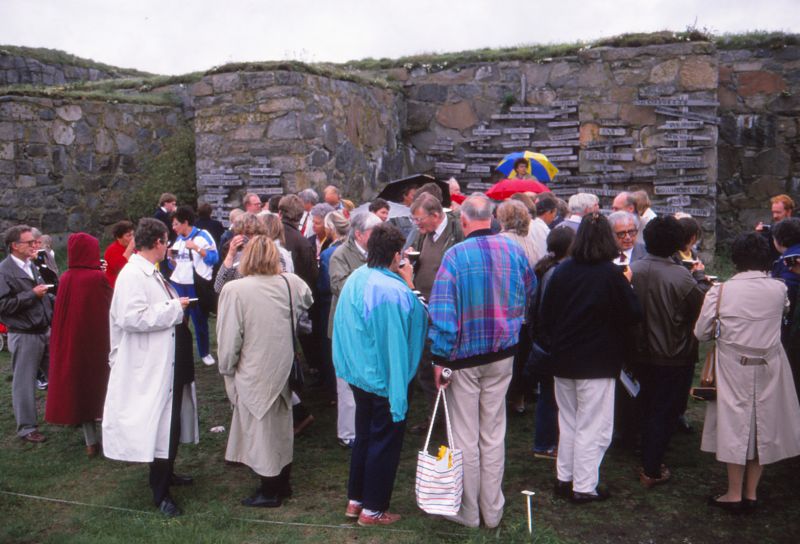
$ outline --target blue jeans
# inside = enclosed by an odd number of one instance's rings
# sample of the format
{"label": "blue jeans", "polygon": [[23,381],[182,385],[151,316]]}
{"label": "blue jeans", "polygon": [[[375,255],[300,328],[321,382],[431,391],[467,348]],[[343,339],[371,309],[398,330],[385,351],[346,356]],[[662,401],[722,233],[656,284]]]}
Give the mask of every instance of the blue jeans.
{"label": "blue jeans", "polygon": [[[188,311],[194,327],[199,355],[202,358],[209,354],[210,350],[209,343],[208,316],[201,309],[198,302],[193,302],[188,306]],[[181,284],[170,282],[180,297],[184,297],[195,298],[197,295],[193,284]]]}
{"label": "blue jeans", "polygon": [[540,389],[535,412],[534,445],[533,450],[536,452],[543,452],[548,451],[556,447],[558,442],[558,410],[554,393],[554,378],[550,376],[538,375]]}
{"label": "blue jeans", "polygon": [[356,407],[355,421],[356,435],[352,450],[348,488],[348,499],[362,502],[364,508],[376,511],[384,511],[388,510],[396,474],[399,463],[406,421],[393,422],[388,399],[368,392],[351,385]]}

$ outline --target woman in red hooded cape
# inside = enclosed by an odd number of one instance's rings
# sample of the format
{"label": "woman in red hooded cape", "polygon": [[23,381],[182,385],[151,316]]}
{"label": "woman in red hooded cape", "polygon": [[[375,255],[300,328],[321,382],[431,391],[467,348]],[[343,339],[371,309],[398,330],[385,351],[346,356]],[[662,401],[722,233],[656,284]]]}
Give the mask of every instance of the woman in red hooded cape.
{"label": "woman in red hooded cape", "polygon": [[50,364],[49,371],[50,383],[47,397],[45,417],[48,422],[55,424],[83,426],[88,456],[93,457],[99,452],[99,439],[95,423],[102,415],[109,374],[109,313],[112,291],[105,274],[101,271],[99,241],[86,233],[77,233],[70,236],[68,242],[68,270],[62,275],[55,304],[50,341]]}

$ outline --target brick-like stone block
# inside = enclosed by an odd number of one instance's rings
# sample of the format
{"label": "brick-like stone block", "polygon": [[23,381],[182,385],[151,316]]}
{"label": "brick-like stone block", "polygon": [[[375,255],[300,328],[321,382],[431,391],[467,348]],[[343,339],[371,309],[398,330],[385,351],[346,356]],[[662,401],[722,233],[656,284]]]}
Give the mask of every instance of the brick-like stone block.
{"label": "brick-like stone block", "polygon": [[753,71],[751,72],[743,72],[738,75],[738,95],[745,97],[749,97],[758,94],[776,94],[787,89],[786,83],[780,75],[775,73],[764,71]]}
{"label": "brick-like stone block", "polygon": [[455,104],[447,104],[439,107],[436,114],[436,119],[438,123],[445,127],[460,130],[464,130],[476,125],[478,120],[472,107],[468,101],[464,100]]}
{"label": "brick-like stone block", "polygon": [[689,57],[683,63],[679,72],[679,81],[682,88],[686,90],[714,90],[718,85],[718,70],[716,64],[715,59],[711,57]]}

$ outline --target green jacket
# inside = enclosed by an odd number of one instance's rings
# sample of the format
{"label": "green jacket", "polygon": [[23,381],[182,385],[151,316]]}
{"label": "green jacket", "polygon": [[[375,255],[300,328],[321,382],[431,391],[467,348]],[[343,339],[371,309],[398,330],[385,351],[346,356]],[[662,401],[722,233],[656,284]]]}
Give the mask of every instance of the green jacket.
{"label": "green jacket", "polygon": [[327,333],[329,338],[332,338],[333,330],[334,316],[339,296],[347,279],[353,271],[366,263],[366,257],[362,254],[353,238],[348,238],[331,256],[329,268],[330,282],[330,287],[332,295]]}

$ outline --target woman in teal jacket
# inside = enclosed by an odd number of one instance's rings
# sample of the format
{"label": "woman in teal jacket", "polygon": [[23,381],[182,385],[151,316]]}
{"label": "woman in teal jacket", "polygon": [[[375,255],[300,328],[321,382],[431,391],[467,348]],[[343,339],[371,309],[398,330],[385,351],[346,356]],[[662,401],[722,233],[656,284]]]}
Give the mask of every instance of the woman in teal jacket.
{"label": "woman in teal jacket", "polygon": [[409,265],[400,266],[404,238],[398,229],[385,223],[374,228],[367,247],[367,264],[352,273],[341,292],[334,317],[333,340],[333,358],[336,374],[351,386],[356,404],[356,434],[351,460],[346,517],[358,518],[359,525],[388,525],[398,520],[400,516],[387,512],[402,446],[408,402],[408,386],[415,375],[422,352],[427,331],[427,314],[424,306],[412,289],[411,279],[412,271]]}

